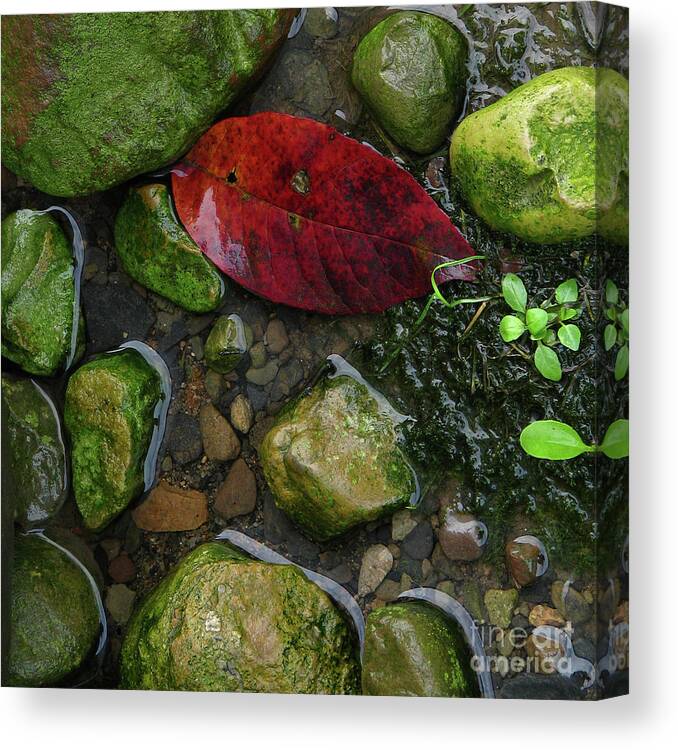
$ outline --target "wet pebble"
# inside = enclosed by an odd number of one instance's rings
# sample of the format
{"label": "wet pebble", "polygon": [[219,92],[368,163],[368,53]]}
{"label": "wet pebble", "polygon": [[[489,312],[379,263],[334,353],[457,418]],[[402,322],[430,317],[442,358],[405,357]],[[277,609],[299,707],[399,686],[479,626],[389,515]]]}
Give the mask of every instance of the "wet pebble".
{"label": "wet pebble", "polygon": [[251,369],[259,369],[263,368],[267,360],[267,354],[265,344],[262,342],[258,342],[252,346],[249,353],[250,355]]}
{"label": "wet pebble", "polygon": [[536,581],[544,561],[544,557],[540,548],[534,544],[526,541],[513,540],[507,543],[505,550],[505,558],[507,567],[516,587],[521,588],[531,585]]}
{"label": "wet pebble", "polygon": [[268,325],[265,334],[265,342],[269,351],[275,354],[282,352],[289,344],[289,340],[284,323],[278,319],[272,319]]}
{"label": "wet pebble", "polygon": [[130,581],[135,577],[136,573],[135,565],[131,558],[126,554],[122,554],[112,559],[108,568],[108,572],[112,580],[118,583],[126,583]]}
{"label": "wet pebble", "polygon": [[582,594],[573,587],[570,582],[555,581],[552,586],[551,591],[551,595],[552,601],[555,607],[565,620],[570,622],[575,625],[581,624],[586,622],[591,618],[592,612],[591,607]]}
{"label": "wet pebble", "polygon": [[111,617],[117,624],[124,625],[129,619],[132,613],[136,593],[123,584],[115,584],[108,588],[105,599],[105,606]]}
{"label": "wet pebble", "polygon": [[144,502],[132,511],[132,517],[136,525],[143,530],[156,532],[183,531],[196,529],[208,521],[207,498],[203,492],[173,486],[162,480],[159,485],[152,490]]}
{"label": "wet pebble", "polygon": [[463,513],[456,513],[448,508],[445,512],[438,533],[438,538],[443,551],[448,559],[452,560],[471,561],[476,560],[482,555],[487,537],[487,528],[472,515]]}
{"label": "wet pebble", "polygon": [[363,557],[359,576],[358,591],[359,596],[363,596],[376,590],[379,585],[390,571],[393,565],[393,556],[387,547],[381,544],[377,544],[368,548]]}
{"label": "wet pebble", "polygon": [[182,465],[199,459],[202,454],[203,443],[198,420],[194,417],[183,412],[179,412],[174,419],[168,441],[168,449],[172,457],[177,464]]}
{"label": "wet pebble", "polygon": [[256,506],[257,493],[256,480],[254,474],[243,459],[239,458],[232,466],[226,478],[217,491],[214,503],[214,510],[219,517],[226,520],[252,512]]}
{"label": "wet pebble", "polygon": [[407,534],[402,543],[402,551],[414,560],[423,560],[431,555],[434,545],[434,537],[432,528],[430,522],[426,520],[421,522],[411,531]]}
{"label": "wet pebble", "polygon": [[258,386],[264,386],[273,381],[277,374],[279,366],[277,360],[269,360],[263,367],[257,368],[252,367],[248,369],[245,376],[248,382]]}
{"label": "wet pebble", "polygon": [[222,377],[220,373],[212,369],[208,369],[205,376],[205,388],[212,402],[217,402],[222,394],[223,386]]}
{"label": "wet pebble", "polygon": [[230,408],[230,419],[232,426],[242,434],[247,434],[252,427],[254,416],[252,407],[249,401],[245,395],[239,393],[232,402]]}
{"label": "wet pebble", "polygon": [[393,516],[391,522],[391,536],[394,541],[402,541],[417,525],[417,519],[413,516],[412,512],[406,509],[403,509],[396,512]]}
{"label": "wet pebble", "polygon": [[233,429],[224,416],[210,403],[202,407],[200,411],[200,426],[205,454],[210,460],[226,461],[235,459],[240,451],[240,442]]}

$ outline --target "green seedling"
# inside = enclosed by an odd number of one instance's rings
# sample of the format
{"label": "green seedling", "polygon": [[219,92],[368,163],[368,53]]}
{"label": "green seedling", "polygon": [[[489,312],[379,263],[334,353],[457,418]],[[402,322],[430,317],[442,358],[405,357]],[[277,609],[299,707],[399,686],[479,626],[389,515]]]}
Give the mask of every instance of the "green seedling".
{"label": "green seedling", "polygon": [[620,459],[629,456],[629,422],[625,419],[618,419],[610,425],[601,443],[592,445],[586,444],[575,430],[565,423],[553,420],[542,420],[533,422],[522,430],[520,437],[520,444],[524,451],[535,458],[551,460],[565,460],[574,458],[584,453],[602,453],[611,459]]}
{"label": "green seedling", "polygon": [[605,301],[604,314],[608,322],[605,327],[603,337],[605,351],[609,351],[618,346],[614,368],[614,377],[616,381],[620,381],[626,376],[629,366],[629,307],[622,301],[617,286],[611,279],[607,279],[605,285]]}

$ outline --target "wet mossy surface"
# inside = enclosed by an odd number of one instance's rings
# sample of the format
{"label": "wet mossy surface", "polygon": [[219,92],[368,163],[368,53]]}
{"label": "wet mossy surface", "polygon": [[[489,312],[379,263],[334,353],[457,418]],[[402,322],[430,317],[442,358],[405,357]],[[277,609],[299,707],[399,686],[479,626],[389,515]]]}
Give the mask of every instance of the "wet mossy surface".
{"label": "wet mossy surface", "polygon": [[144,489],[144,464],[153,432],[155,407],[162,395],[158,375],[138,352],[126,350],[96,358],[79,368],[69,379],[65,400],[65,424],[71,443],[72,480],[75,499],[87,527],[94,530],[101,529],[123,510]]}
{"label": "wet mossy surface", "polygon": [[124,643],[121,658],[121,687],[130,689],[343,694],[356,693],[359,689],[359,666],[355,642],[348,626],[327,595],[293,566],[274,565],[253,560],[222,543],[214,542],[198,547],[149,595],[134,616]]}
{"label": "wet mossy surface", "polygon": [[32,375],[53,376],[65,365],[71,346],[75,298],[74,264],[73,251],[59,223],[48,213],[22,209],[4,218],[2,222],[2,354]]}
{"label": "wet mossy surface", "polygon": [[81,569],[60,550],[35,534],[15,538],[11,590],[11,641],[7,674],[3,674],[3,684],[26,687],[53,685],[66,678],[80,667],[94,648],[100,625],[99,615],[91,584]]}

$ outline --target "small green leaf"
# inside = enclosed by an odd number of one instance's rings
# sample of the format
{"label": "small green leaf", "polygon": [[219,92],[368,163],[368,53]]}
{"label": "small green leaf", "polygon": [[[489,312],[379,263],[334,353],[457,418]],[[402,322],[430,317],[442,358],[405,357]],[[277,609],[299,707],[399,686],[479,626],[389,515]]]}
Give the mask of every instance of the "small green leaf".
{"label": "small green leaf", "polygon": [[501,320],[499,328],[502,339],[507,343],[516,340],[525,332],[526,328],[523,322],[515,316],[511,315],[506,315]]}
{"label": "small green leaf", "polygon": [[561,304],[569,302],[575,302],[578,297],[578,287],[576,279],[572,278],[559,285],[555,291],[555,297],[557,302]]}
{"label": "small green leaf", "polygon": [[623,330],[628,337],[629,335],[629,309],[627,308],[622,311],[619,317],[620,322]]}
{"label": "small green leaf", "polygon": [[568,324],[560,327],[558,331],[558,338],[563,346],[573,351],[578,351],[580,346],[581,338],[581,332],[577,325],[573,324]]}
{"label": "small green leaf", "polygon": [[605,313],[606,317],[613,322],[616,322],[617,317],[616,308],[612,307],[610,308],[606,308]]}
{"label": "small green leaf", "polygon": [[611,279],[607,279],[605,285],[605,296],[606,302],[610,305],[614,305],[618,303],[619,295],[618,289],[615,283]]}
{"label": "small green leaf", "polygon": [[624,345],[618,350],[615,362],[614,373],[614,377],[616,381],[622,380],[628,371],[629,363],[629,349],[627,345]]}
{"label": "small green leaf", "polygon": [[614,459],[620,459],[629,456],[629,423],[627,419],[619,419],[612,423],[609,427],[600,446],[600,450],[609,458]]}
{"label": "small green leaf", "polygon": [[576,318],[580,315],[581,309],[579,308],[562,308],[559,317],[561,321],[565,321]]}
{"label": "small green leaf", "polygon": [[611,324],[607,324],[604,330],[604,343],[605,351],[609,351],[615,344],[617,339],[617,330],[615,325]]}
{"label": "small green leaf", "polygon": [[561,380],[562,376],[562,372],[559,360],[557,355],[553,350],[539,342],[534,357],[535,368],[547,379],[557,382]]}
{"label": "small green leaf", "polygon": [[585,452],[593,452],[595,448],[584,443],[578,433],[571,427],[564,423],[552,420],[542,420],[533,422],[522,430],[520,437],[520,444],[524,451],[534,457],[542,459],[563,460],[574,458]]}
{"label": "small green leaf", "polygon": [[548,315],[546,311],[540,308],[529,308],[526,313],[526,321],[528,330],[535,336],[539,334],[545,329],[548,322]]}
{"label": "small green leaf", "polygon": [[502,292],[505,300],[512,309],[518,312],[524,312],[526,307],[527,299],[527,292],[521,279],[516,274],[510,273],[504,276],[502,280]]}

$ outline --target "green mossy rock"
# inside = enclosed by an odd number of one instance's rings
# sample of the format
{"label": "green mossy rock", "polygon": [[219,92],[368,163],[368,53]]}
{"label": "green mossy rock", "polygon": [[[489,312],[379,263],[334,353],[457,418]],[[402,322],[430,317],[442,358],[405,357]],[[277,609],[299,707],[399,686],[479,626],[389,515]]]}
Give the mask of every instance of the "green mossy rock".
{"label": "green mossy rock", "polygon": [[453,119],[458,113],[464,98],[468,50],[467,43],[455,28],[439,17],[424,13],[405,11],[390,15],[369,32],[358,45],[353,59],[352,78],[354,85],[382,127],[401,145],[418,153],[430,153],[440,146],[449,133]]}
{"label": "green mossy rock", "polygon": [[596,232],[618,244],[628,243],[628,81],[612,69],[562,68],[541,75],[514,90],[497,102],[472,114],[461,123],[453,135],[450,151],[452,172],[474,212],[495,229],[513,234],[527,241],[537,243],[559,243],[586,237]]}
{"label": "green mossy rock", "polygon": [[2,354],[31,374],[52,376],[65,365],[70,351],[75,299],[74,263],[71,246],[58,223],[50,214],[21,209],[2,220],[2,281]]}
{"label": "green mossy rock", "polygon": [[381,412],[379,403],[365,385],[350,377],[340,376],[320,383],[308,394],[283,411],[262,442],[259,455],[266,478],[273,492],[276,504],[310,537],[323,541],[338,535],[352,527],[385,516],[408,504],[417,489],[413,471],[399,447],[392,417]]}
{"label": "green mossy rock", "polygon": [[58,683],[79,668],[92,651],[99,633],[100,623],[96,600],[90,583],[82,570],[62,551],[35,535],[16,537],[11,586],[11,616],[10,647],[7,674],[3,674],[3,684],[17,686],[40,686]]}
{"label": "green mossy rock", "polygon": [[354,694],[359,688],[359,667],[351,634],[341,615],[327,595],[293,566],[271,564],[253,560],[222,543],[212,542],[200,546],[184,558],[177,568],[148,596],[134,615],[122,648],[121,661],[121,687],[128,689],[337,694]]}
{"label": "green mossy rock", "polygon": [[212,370],[224,374],[231,372],[240,362],[248,349],[248,332],[241,318],[235,314],[227,316],[221,316],[214,324],[209,334],[205,344],[204,354],[206,363]]}
{"label": "green mossy rock", "polygon": [[3,419],[2,439],[8,441],[9,453],[8,463],[3,465],[3,470],[12,474],[14,518],[25,527],[41,524],[53,517],[60,509],[67,495],[65,449],[58,414],[47,396],[33,381],[2,376]]}
{"label": "green mossy rock", "polygon": [[372,611],[367,618],[362,673],[362,688],[365,695],[438,697],[479,697],[478,679],[471,667],[472,654],[457,623],[433,606],[425,603],[408,601],[395,603]]}
{"label": "green mossy rock", "polygon": [[69,379],[65,399],[64,420],[72,448],[72,480],[75,499],[87,527],[99,531],[124,509],[144,489],[144,465],[154,426],[154,408],[162,396],[159,376],[137,351],[128,349],[117,353],[99,357],[80,367]]}
{"label": "green mossy rock", "polygon": [[161,184],[151,184],[131,189],[116,218],[115,225],[115,246],[125,271],[140,284],[167,298],[189,311],[198,313],[211,311],[220,304],[225,286],[219,273],[203,254],[178,221],[174,213],[168,188]]}
{"label": "green mossy rock", "polygon": [[211,123],[262,70],[286,35],[295,10],[251,10],[3,16],[2,21],[2,116],[3,164],[47,193],[62,196],[83,195],[119,184],[134,176],[172,162],[185,151]]}

